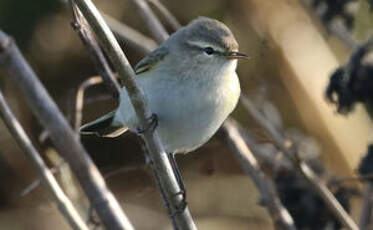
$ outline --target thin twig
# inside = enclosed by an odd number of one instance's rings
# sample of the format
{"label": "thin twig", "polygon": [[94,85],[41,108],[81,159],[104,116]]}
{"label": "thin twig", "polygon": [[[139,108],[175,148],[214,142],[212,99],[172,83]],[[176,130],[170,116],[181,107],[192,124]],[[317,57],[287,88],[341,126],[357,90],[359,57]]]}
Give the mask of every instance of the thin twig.
{"label": "thin twig", "polygon": [[169,37],[168,33],[158,19],[154,14],[145,0],[131,0],[134,2],[138,9],[139,13],[143,19],[155,40],[160,44],[161,43]]}
{"label": "thin twig", "polygon": [[155,173],[159,179],[160,187],[166,203],[169,208],[168,210],[173,221],[175,228],[180,229],[196,229],[188,207],[181,212],[179,208],[183,206],[183,196],[174,194],[180,194],[180,188],[172,169],[167,155],[164,151],[158,135],[157,131],[154,132],[150,129],[145,129],[148,125],[148,119],[152,114],[145,102],[144,94],[137,86],[135,80],[135,74],[122,50],[98,10],[90,0],[74,0],[90,25],[111,60],[121,79],[127,91],[137,116],[140,128],[145,131],[143,137],[153,164]]}
{"label": "thin twig", "polygon": [[287,157],[291,160],[295,168],[299,170],[306,180],[308,181],[334,214],[345,227],[351,230],[357,230],[359,229],[355,222],[351,218],[338,201],[326,186],[317,176],[309,166],[304,162],[300,160],[297,156],[297,152],[294,146],[289,146],[289,141],[280,133],[277,130],[255,107],[254,105],[246,96],[242,95],[240,101],[243,106],[249,113],[252,117],[270,136],[273,140],[275,144],[281,151],[285,153]]}
{"label": "thin twig", "polygon": [[144,56],[145,55],[149,53],[157,48],[157,43],[152,39],[146,36],[134,29],[123,23],[122,23],[108,15],[104,14],[102,14],[105,20],[108,24],[111,30],[112,30],[119,40],[123,41],[126,44],[133,46],[136,50],[141,52]]}
{"label": "thin twig", "polygon": [[372,182],[369,182],[367,185],[366,192],[365,190],[363,201],[363,206],[361,214],[360,221],[359,226],[360,224],[360,230],[366,230],[371,229],[370,226],[371,226],[373,207],[373,186]]}
{"label": "thin twig", "polygon": [[[42,178],[39,178],[35,180],[23,190],[20,194],[21,196],[25,196],[27,195],[35,189],[41,184],[42,180]],[[52,174],[53,175],[60,171],[55,167],[51,168],[48,168],[49,170]]]}
{"label": "thin twig", "polygon": [[41,184],[42,180],[40,177],[39,179],[37,179],[35,180],[24,189],[23,190],[20,194],[21,196],[25,196],[32,192],[34,190]]}
{"label": "thin twig", "polygon": [[[93,76],[81,83],[78,89],[76,94],[75,105],[75,130],[79,130],[80,127],[82,122],[83,110],[85,104],[86,106],[86,100],[84,100],[85,91],[90,87],[99,84],[103,82],[102,78],[99,76]],[[140,164],[142,165],[133,165],[121,167],[115,170],[104,173],[104,176],[105,180],[106,180],[118,174],[134,170],[143,168],[147,165],[143,164]]]}
{"label": "thin twig", "polygon": [[276,173],[278,169],[293,170],[293,168],[292,164],[289,159],[280,152],[279,152],[277,148],[271,144],[273,146],[273,150],[264,150],[264,149],[260,147],[260,143],[253,138],[252,136],[248,135],[246,131],[242,130],[244,131],[240,132],[242,137],[245,141],[248,146],[248,148],[252,150],[253,154],[257,157],[262,164],[263,165],[269,165],[274,172],[274,174]]}
{"label": "thin twig", "polygon": [[1,92],[0,93],[0,115],[3,120],[11,133],[20,147],[33,163],[35,167],[38,171],[42,178],[44,183],[45,184],[57,205],[57,206],[61,213],[65,218],[71,227],[76,230],[87,230],[89,229],[71,202],[60,187],[57,182],[52,173],[45,164],[40,156],[38,152],[32,144],[31,141],[14,115],[6,102]]}
{"label": "thin twig", "polygon": [[164,16],[166,20],[171,26],[174,31],[176,31],[181,28],[181,25],[174,15],[158,0],[146,0],[158,9],[160,13]]}
{"label": "thin twig", "polygon": [[73,19],[72,26],[79,36],[83,44],[88,52],[93,62],[96,69],[103,79],[105,84],[109,90],[112,94],[114,99],[118,102],[121,88],[116,79],[102,51],[94,37],[86,21],[77,7],[72,1],[71,3],[73,14]]}
{"label": "thin twig", "polygon": [[141,169],[143,170],[147,168],[147,164],[143,163],[144,164],[136,164],[124,166],[114,170],[110,171],[106,173],[104,173],[104,177],[106,180],[111,178],[119,174],[125,173],[131,171],[139,170]]}
{"label": "thin twig", "polygon": [[79,131],[80,128],[82,123],[82,117],[84,102],[84,95],[87,88],[91,86],[99,84],[103,82],[103,80],[101,76],[93,76],[86,80],[82,83],[80,84],[76,94],[75,101],[75,107],[74,126],[75,132],[76,132],[78,136],[80,136]]}
{"label": "thin twig", "polygon": [[94,206],[100,218],[105,226],[109,229],[133,229],[132,225],[121,209],[119,204],[114,197],[106,185],[103,178],[83,147],[79,142],[74,132],[60,111],[20,52],[14,41],[8,36],[0,31],[0,66],[12,76],[11,80],[15,81],[19,91],[39,121],[48,131],[53,142],[59,152],[69,164],[83,188],[89,199]]}
{"label": "thin twig", "polygon": [[331,186],[337,185],[338,186],[339,184],[351,181],[354,182],[358,181],[362,183],[368,182],[369,183],[373,178],[373,174],[366,174],[368,175],[363,175],[352,177],[346,177],[338,178],[334,180],[330,183],[328,184]]}
{"label": "thin twig", "polygon": [[237,127],[236,123],[231,120],[227,120],[223,125],[223,129],[226,133],[226,139],[231,147],[232,147],[238,158],[239,162],[244,170],[252,179],[259,191],[261,195],[263,201],[276,226],[276,229],[291,230],[296,230],[293,219],[286,209],[282,204],[272,180],[270,179],[262,172],[258,163],[251,151],[246,144],[239,131]]}

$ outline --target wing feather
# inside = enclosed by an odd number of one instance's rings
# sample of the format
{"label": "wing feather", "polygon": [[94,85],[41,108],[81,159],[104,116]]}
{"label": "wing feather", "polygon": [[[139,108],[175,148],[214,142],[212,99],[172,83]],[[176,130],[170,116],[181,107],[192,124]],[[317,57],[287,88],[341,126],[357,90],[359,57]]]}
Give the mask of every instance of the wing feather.
{"label": "wing feather", "polygon": [[164,58],[168,53],[168,49],[165,47],[161,47],[155,50],[140,61],[135,67],[135,73],[138,74],[145,72],[151,69],[156,66],[159,62],[163,60]]}

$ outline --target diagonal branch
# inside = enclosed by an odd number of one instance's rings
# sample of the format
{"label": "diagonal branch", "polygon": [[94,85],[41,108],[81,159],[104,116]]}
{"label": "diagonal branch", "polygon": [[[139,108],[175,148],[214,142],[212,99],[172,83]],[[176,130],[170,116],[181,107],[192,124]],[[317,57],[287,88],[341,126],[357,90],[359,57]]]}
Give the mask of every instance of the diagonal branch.
{"label": "diagonal branch", "polygon": [[277,130],[255,107],[254,105],[246,96],[242,95],[240,101],[243,106],[246,110],[252,117],[270,136],[273,140],[275,144],[292,162],[294,166],[304,177],[308,181],[334,214],[345,227],[351,230],[357,230],[359,229],[355,222],[351,218],[327,187],[317,176],[313,171],[305,162],[301,161],[297,155],[296,149],[292,145],[291,147],[287,146],[288,140],[279,132]]}
{"label": "diagonal branch", "polygon": [[160,44],[161,43],[169,37],[168,33],[158,19],[154,14],[145,0],[132,0],[135,4],[138,9],[139,13],[143,19],[155,40]]}
{"label": "diagonal branch", "polygon": [[6,102],[1,92],[0,93],[0,117],[1,117],[18,144],[23,151],[29,158],[33,162],[35,167],[38,171],[42,178],[44,183],[45,184],[56,203],[58,208],[67,221],[70,225],[72,229],[77,230],[87,230],[89,229],[71,202],[58,184],[52,173],[45,164],[40,156],[38,152],[32,144],[31,141],[14,115]]}
{"label": "diagonal branch", "polygon": [[223,129],[226,134],[226,140],[233,150],[237,157],[243,169],[252,179],[259,191],[261,195],[263,201],[276,226],[276,229],[289,230],[296,230],[293,219],[286,209],[282,204],[272,180],[267,177],[262,171],[259,166],[257,161],[251,151],[246,144],[239,131],[236,124],[233,120],[228,119],[223,125]]}
{"label": "diagonal branch", "polygon": [[187,207],[181,212],[179,208],[183,206],[183,199],[182,195],[175,195],[181,191],[176,178],[169,161],[167,155],[164,151],[156,130],[153,133],[152,130],[144,128],[148,126],[148,118],[151,117],[151,112],[145,102],[145,98],[143,93],[137,86],[135,80],[135,74],[127,59],[109,28],[93,3],[89,0],[74,0],[95,33],[103,48],[108,55],[119,75],[127,91],[137,116],[141,130],[145,130],[143,137],[153,163],[156,176],[159,180],[160,187],[166,203],[175,228],[180,229],[197,229],[194,223],[189,210]]}
{"label": "diagonal branch", "polygon": [[126,229],[130,230],[134,229],[115,198],[106,185],[103,178],[83,147],[78,140],[74,132],[52,99],[22,55],[13,40],[4,33],[0,31],[0,66],[9,73],[12,77],[11,79],[15,82],[21,94],[35,115],[41,123],[48,131],[53,142],[59,152],[69,164],[83,188],[84,191],[95,208],[104,225],[109,229]]}
{"label": "diagonal branch", "polygon": [[168,23],[170,24],[174,31],[175,31],[181,28],[181,25],[173,14],[158,0],[146,0],[150,3],[156,7],[159,11],[165,18]]}
{"label": "diagonal branch", "polygon": [[103,79],[105,84],[109,90],[112,94],[114,99],[118,102],[121,89],[106,59],[103,53],[93,35],[86,21],[77,6],[73,2],[71,3],[73,14],[73,19],[72,26],[79,36],[90,55],[96,69]]}
{"label": "diagonal branch", "polygon": [[120,22],[108,15],[104,14],[102,14],[105,20],[108,24],[110,28],[117,37],[120,40],[124,42],[124,43],[132,46],[138,51],[145,55],[149,53],[157,48],[157,44],[155,41],[148,37],[142,34],[136,30]]}

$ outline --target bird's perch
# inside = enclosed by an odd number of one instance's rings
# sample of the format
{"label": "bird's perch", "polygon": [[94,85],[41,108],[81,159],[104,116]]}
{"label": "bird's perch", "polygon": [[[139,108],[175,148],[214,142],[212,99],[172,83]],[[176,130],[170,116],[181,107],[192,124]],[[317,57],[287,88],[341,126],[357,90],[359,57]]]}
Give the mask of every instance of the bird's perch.
{"label": "bird's perch", "polygon": [[183,201],[182,195],[177,195],[181,190],[174,174],[167,155],[164,151],[156,130],[154,132],[148,128],[148,119],[152,114],[145,102],[145,98],[143,93],[137,86],[135,80],[135,74],[126,57],[109,28],[106,24],[103,18],[94,5],[90,0],[73,0],[77,5],[95,33],[104,50],[108,55],[111,61],[127,91],[137,116],[139,123],[139,128],[144,129],[143,137],[153,164],[156,175],[170,215],[173,221],[174,227],[178,229],[197,229],[187,206],[181,213],[179,209],[182,205]]}
{"label": "bird's perch", "polygon": [[[236,130],[236,126],[228,120],[223,126],[223,129],[226,133],[226,141],[231,145],[243,168],[253,180],[256,186],[261,193],[263,198],[266,202],[267,208],[276,226],[282,229],[295,230],[296,228],[292,218],[286,209],[282,204],[272,181],[262,172],[250,150],[243,141],[243,138],[240,133]],[[173,26],[175,30],[180,29],[180,25],[170,12],[163,6],[161,6],[167,10],[167,13],[163,12],[169,23]],[[141,6],[139,8],[145,20],[157,20],[159,24],[161,24],[157,17],[155,19],[153,14],[148,14]],[[156,37],[162,37],[163,30],[152,30],[158,33]],[[145,0],[134,0],[137,2],[142,2],[142,4],[146,5]],[[146,10],[149,7],[145,6]]]}
{"label": "bird's perch", "polygon": [[21,94],[33,112],[40,122],[48,131],[58,151],[69,164],[75,174],[88,198],[96,210],[98,215],[107,229],[123,229],[130,230],[134,229],[111,192],[106,185],[103,178],[83,147],[78,140],[75,134],[37,77],[20,52],[14,41],[8,36],[0,31],[0,66],[8,72],[12,79],[16,84]]}

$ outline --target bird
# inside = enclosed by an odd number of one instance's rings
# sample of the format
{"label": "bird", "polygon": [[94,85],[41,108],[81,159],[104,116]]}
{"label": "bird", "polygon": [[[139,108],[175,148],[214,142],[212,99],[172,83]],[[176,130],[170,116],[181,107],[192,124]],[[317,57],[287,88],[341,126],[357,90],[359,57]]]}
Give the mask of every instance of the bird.
{"label": "bird", "polygon": [[[240,95],[240,83],[236,71],[237,59],[248,59],[247,55],[238,51],[239,46],[231,30],[220,21],[205,17],[199,17],[175,32],[156,49],[140,61],[135,67],[135,81],[144,94],[157,125],[156,128],[165,152],[169,154],[171,162],[182,188],[184,188],[179,171],[174,158],[174,154],[191,152],[206,143],[217,131],[227,117],[232,113],[238,102]],[[84,125],[80,129],[81,134],[93,134],[104,137],[117,137],[128,130],[139,134],[137,116],[124,86],[121,91],[119,107],[113,111],[95,120]]]}
{"label": "bird", "polygon": [[[240,95],[240,84],[236,71],[237,59],[247,59],[248,56],[238,51],[238,44],[234,36],[228,27],[217,20],[205,17],[199,17],[174,33],[156,49],[140,61],[135,67],[136,76],[135,80],[137,84],[143,91],[150,107],[150,111],[157,116],[157,130],[166,153],[187,153],[196,149],[208,141],[216,132],[236,106]],[[138,132],[138,123],[136,115],[125,88],[123,87],[121,93],[119,107],[115,110],[95,120],[84,125],[80,129],[81,134],[93,134],[104,137],[116,137],[127,131]]]}

